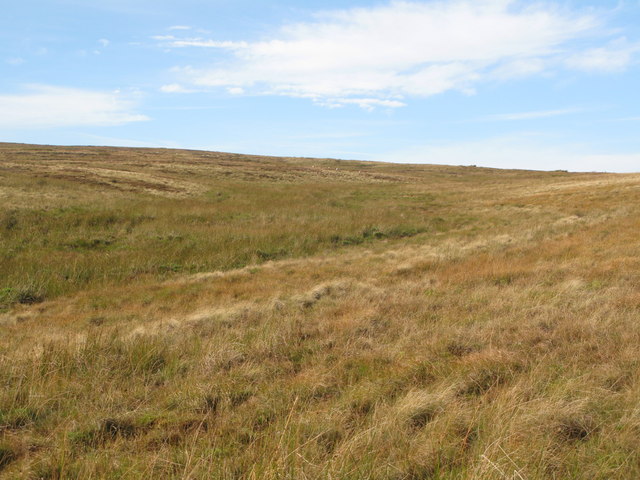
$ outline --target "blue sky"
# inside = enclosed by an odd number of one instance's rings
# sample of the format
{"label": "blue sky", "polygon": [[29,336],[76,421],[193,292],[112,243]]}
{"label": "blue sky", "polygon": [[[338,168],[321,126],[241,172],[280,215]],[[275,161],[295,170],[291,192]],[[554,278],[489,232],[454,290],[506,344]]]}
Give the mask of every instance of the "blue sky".
{"label": "blue sky", "polygon": [[275,155],[310,156],[420,163],[469,164],[509,168],[640,171],[640,0],[604,1],[562,1],[456,0],[448,1],[282,0],[262,3],[254,0],[25,0],[6,4],[0,19],[0,141],[75,145],[161,146]]}

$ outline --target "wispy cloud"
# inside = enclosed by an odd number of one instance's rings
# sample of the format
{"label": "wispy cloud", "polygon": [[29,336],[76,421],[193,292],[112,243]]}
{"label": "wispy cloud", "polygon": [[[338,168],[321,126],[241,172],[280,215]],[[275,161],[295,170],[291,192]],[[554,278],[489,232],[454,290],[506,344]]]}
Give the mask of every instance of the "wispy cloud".
{"label": "wispy cloud", "polygon": [[167,29],[173,31],[180,30],[184,31],[185,30],[191,30],[192,27],[191,26],[181,25],[173,25],[175,26],[171,26]]}
{"label": "wispy cloud", "polygon": [[624,71],[633,61],[634,55],[640,51],[640,43],[629,43],[625,38],[620,38],[603,47],[593,48],[588,49],[571,56],[566,61],[567,66],[573,69],[591,72],[605,72],[603,73]]}
{"label": "wispy cloud", "polygon": [[245,42],[223,41],[216,41],[199,37],[185,38],[178,38],[173,35],[156,35],[151,37],[151,38],[160,42],[162,46],[169,48],[177,48],[194,47],[207,48],[230,49],[242,49],[246,48],[250,45]]}
{"label": "wispy cloud", "polygon": [[363,109],[371,111],[376,107],[396,108],[406,106],[406,104],[400,101],[396,100],[373,98],[336,98],[323,103],[322,101],[318,101],[318,103],[329,108],[341,108],[347,105],[356,105]]}
{"label": "wispy cloud", "polygon": [[629,121],[634,121],[632,122],[640,121],[640,116],[637,116],[633,117],[626,117],[622,118],[614,119],[614,121],[620,121],[624,122]]}
{"label": "wispy cloud", "polygon": [[13,57],[5,60],[7,64],[14,66],[18,66],[23,64],[27,61],[26,60],[20,57]]}
{"label": "wispy cloud", "polygon": [[[203,38],[178,38],[172,35],[156,36],[156,40],[165,48],[194,48],[215,49],[216,66],[184,67],[180,69],[181,81],[204,87],[243,88],[249,93],[283,95],[309,98],[319,104],[332,107],[355,104],[368,109],[376,103],[367,100],[385,101],[387,107],[401,107],[407,97],[424,97],[452,90],[473,94],[480,82],[534,75],[559,65],[581,69],[597,64],[598,50],[579,52],[585,57],[580,60],[572,42],[600,32],[600,22],[595,14],[578,12],[545,3],[518,2],[507,0],[456,0],[431,2],[395,1],[383,6],[332,11],[318,14],[313,21],[285,25],[270,38],[253,43]],[[615,60],[613,64],[623,64],[626,58]]]}
{"label": "wispy cloud", "polygon": [[129,97],[117,91],[111,92],[106,92],[42,85],[31,85],[26,88],[24,93],[0,95],[0,128],[13,129],[23,129],[44,128],[68,126],[103,126],[118,125],[134,122],[148,120],[146,116],[134,112],[135,102]]}
{"label": "wispy cloud", "polygon": [[514,121],[540,119],[573,114],[583,111],[583,109],[575,108],[567,108],[565,109],[547,110],[512,113],[490,115],[483,118],[483,120],[490,121]]}

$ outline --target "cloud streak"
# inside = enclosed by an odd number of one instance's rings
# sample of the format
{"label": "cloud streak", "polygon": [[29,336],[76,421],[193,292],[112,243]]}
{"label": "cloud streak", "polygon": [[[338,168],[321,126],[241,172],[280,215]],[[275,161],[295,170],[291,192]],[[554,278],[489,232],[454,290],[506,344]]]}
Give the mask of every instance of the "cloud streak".
{"label": "cloud streak", "polygon": [[511,121],[532,120],[568,115],[580,112],[583,110],[576,108],[565,108],[567,109],[562,109],[538,111],[523,112],[491,115],[484,118],[488,121]]}
{"label": "cloud streak", "polygon": [[[153,37],[165,48],[194,48],[213,49],[211,57],[217,60],[214,66],[184,67],[177,69],[182,81],[201,87],[218,88],[241,88],[250,93],[308,98],[319,104],[332,107],[353,104],[368,108],[376,103],[368,100],[374,99],[389,108],[404,106],[407,97],[426,97],[453,90],[472,95],[480,82],[524,77],[540,73],[551,67],[617,69],[629,62],[635,50],[614,44],[601,51],[596,47],[579,52],[572,43],[594,34],[600,25],[595,16],[572,11],[544,3],[535,4],[505,0],[457,0],[432,2],[396,1],[378,7],[341,10],[321,13],[312,21],[285,25],[271,37],[260,41],[244,42],[199,38],[177,38],[173,35]],[[619,55],[605,66],[608,51],[613,48]]]}
{"label": "cloud streak", "polygon": [[29,85],[24,93],[0,95],[0,128],[11,129],[26,129],[77,126],[110,126],[148,120],[146,116],[134,112],[135,102],[119,92],[104,92],[62,87],[42,85]]}

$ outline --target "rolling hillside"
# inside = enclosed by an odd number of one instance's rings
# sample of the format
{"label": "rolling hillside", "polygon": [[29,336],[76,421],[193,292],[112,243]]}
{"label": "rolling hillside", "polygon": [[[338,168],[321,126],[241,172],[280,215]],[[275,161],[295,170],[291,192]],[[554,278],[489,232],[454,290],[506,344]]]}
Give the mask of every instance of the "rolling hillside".
{"label": "rolling hillside", "polygon": [[423,479],[623,479],[640,477],[640,241],[640,175],[524,171],[429,165],[405,165],[323,159],[261,157],[197,151],[0,144],[0,478]]}

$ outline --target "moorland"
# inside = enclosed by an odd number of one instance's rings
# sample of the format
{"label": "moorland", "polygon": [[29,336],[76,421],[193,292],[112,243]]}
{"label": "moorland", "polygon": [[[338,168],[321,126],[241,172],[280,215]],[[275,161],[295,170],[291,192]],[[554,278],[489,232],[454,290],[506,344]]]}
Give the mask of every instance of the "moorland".
{"label": "moorland", "polygon": [[640,175],[532,171],[257,156],[181,150],[0,144],[0,478],[361,479],[627,479],[640,477],[640,242]]}

